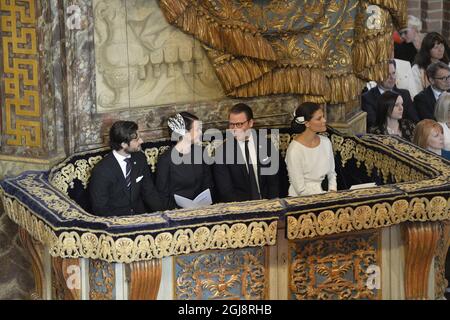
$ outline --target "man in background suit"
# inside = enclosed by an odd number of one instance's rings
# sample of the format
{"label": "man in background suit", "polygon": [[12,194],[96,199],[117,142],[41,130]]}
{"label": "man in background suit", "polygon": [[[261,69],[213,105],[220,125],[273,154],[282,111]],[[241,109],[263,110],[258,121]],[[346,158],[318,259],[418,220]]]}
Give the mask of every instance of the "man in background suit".
{"label": "man in background suit", "polygon": [[367,112],[367,129],[374,126],[376,121],[376,117],[377,103],[378,99],[384,92],[389,90],[399,92],[403,99],[403,107],[404,109],[403,118],[406,118],[416,123],[420,120],[419,119],[415,109],[414,109],[412,100],[409,91],[404,89],[400,89],[396,87],[396,64],[395,60],[389,60],[389,75],[387,79],[373,88],[368,91],[361,96],[361,106],[362,110]]}
{"label": "man in background suit", "polygon": [[431,119],[435,120],[434,114],[435,106],[437,100],[442,92],[450,90],[450,68],[447,64],[440,62],[433,63],[428,66],[426,72],[431,86],[429,86],[419,93],[414,97],[414,106],[418,113],[420,120],[427,119]]}
{"label": "man in background suit", "polygon": [[259,137],[252,128],[254,123],[252,110],[247,104],[240,103],[233,106],[229,114],[229,120],[227,134],[227,138],[222,145],[217,148],[215,154],[215,163],[213,167],[214,178],[218,193],[219,201],[224,202],[242,201],[275,198],[279,196],[279,182],[277,174],[280,159],[279,153],[267,137]]}
{"label": "man in background suit", "polygon": [[135,122],[129,121],[117,121],[112,126],[109,133],[110,139],[110,145],[113,151],[109,153],[94,167],[89,184],[89,191],[93,214],[100,216],[118,216],[138,214],[147,212],[163,210],[159,195],[153,183],[149,167],[147,163],[145,155],[141,152],[141,145],[144,141],[139,137],[138,130],[138,126]]}

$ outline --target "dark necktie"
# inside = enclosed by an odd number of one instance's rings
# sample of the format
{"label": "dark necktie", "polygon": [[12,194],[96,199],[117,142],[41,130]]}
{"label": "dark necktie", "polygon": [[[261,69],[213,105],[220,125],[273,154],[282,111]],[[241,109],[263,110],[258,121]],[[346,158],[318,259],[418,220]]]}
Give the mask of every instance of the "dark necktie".
{"label": "dark necktie", "polygon": [[249,140],[245,140],[245,155],[247,166],[248,171],[248,175],[250,186],[251,199],[253,200],[257,200],[261,199],[260,193],[259,193],[256,179],[254,171],[253,166],[251,163],[250,154],[248,144]]}
{"label": "dark necktie", "polygon": [[132,162],[131,158],[127,158],[123,160],[126,162],[126,172],[125,176],[126,186],[129,190],[131,186],[131,169],[132,167],[131,160]]}

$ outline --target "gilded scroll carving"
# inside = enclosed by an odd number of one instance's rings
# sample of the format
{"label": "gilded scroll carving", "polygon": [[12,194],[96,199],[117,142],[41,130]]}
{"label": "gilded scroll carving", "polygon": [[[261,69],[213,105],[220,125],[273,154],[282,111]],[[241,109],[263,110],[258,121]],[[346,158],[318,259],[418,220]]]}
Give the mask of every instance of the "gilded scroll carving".
{"label": "gilded scroll carving", "polygon": [[[328,102],[333,104],[351,102],[360,92],[366,80],[382,80],[387,72],[387,61],[392,50],[391,34],[393,27],[392,20],[399,25],[404,25],[406,21],[406,1],[382,0],[370,1],[347,0],[341,1],[296,0],[284,1],[244,1],[232,0],[228,1],[160,0],[160,6],[169,22],[203,42],[227,96],[247,97],[273,94],[292,93],[302,94],[304,99],[320,103]],[[373,14],[368,6],[377,7],[376,24],[370,23]]]}
{"label": "gilded scroll carving", "polygon": [[380,234],[376,232],[363,235],[350,235],[342,238],[322,239],[307,241],[290,242],[290,251],[291,259],[289,271],[289,286],[292,298],[301,300],[308,299],[379,299],[380,288],[368,288],[368,266],[380,264],[378,243]]}
{"label": "gilded scroll carving", "polygon": [[175,299],[182,299],[266,299],[268,286],[268,270],[266,264],[265,248],[251,248],[238,250],[228,251],[216,251],[199,254],[180,256],[175,259],[176,276]]}

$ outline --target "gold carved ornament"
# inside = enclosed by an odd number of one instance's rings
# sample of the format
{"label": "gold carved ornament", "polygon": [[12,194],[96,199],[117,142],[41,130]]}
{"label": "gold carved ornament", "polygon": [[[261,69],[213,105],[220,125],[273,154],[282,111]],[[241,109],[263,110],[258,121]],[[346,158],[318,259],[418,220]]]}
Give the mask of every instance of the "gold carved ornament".
{"label": "gold carved ornament", "polygon": [[441,196],[437,196],[430,199],[414,197],[408,201],[404,199],[394,201],[392,204],[388,202],[383,202],[372,205],[361,205],[356,207],[346,206],[332,210],[324,210],[317,213],[307,212],[298,216],[287,216],[287,231],[288,239],[302,239],[353,231],[380,228],[397,224],[407,221],[442,221],[450,219],[449,208],[449,200]]}
{"label": "gold carved ornament", "polygon": [[162,230],[155,235],[139,235],[135,237],[122,237],[118,238],[107,234],[98,234],[84,230],[70,231],[59,231],[57,235],[53,229],[35,216],[31,210],[17,200],[2,193],[2,200],[5,207],[5,211],[13,221],[28,231],[33,238],[48,246],[51,255],[55,257],[70,258],[76,258],[80,257],[92,259],[98,259],[110,262],[130,263],[136,261],[146,260],[212,249],[231,249],[257,246],[274,245],[276,241],[277,221],[253,221],[248,224],[242,223],[218,224],[210,226],[204,226],[166,231]]}
{"label": "gold carved ornament", "polygon": [[199,254],[182,256],[175,258],[174,265],[175,270],[179,269],[182,271],[176,274],[175,289],[175,299],[191,300],[194,299],[205,299],[209,298],[216,299],[265,299],[268,286],[267,258],[265,254],[265,248],[258,248],[254,249],[249,249],[222,251],[217,251]]}
{"label": "gold carved ornament", "polygon": [[[286,93],[303,94],[302,99],[319,103],[343,103],[354,100],[360,93],[366,81],[371,80],[379,81],[385,78],[388,70],[388,61],[393,47],[391,36],[393,29],[393,23],[401,27],[406,26],[406,0],[382,0],[304,1],[295,0],[285,1],[272,1],[263,4],[252,1],[230,1],[160,0],[160,6],[169,23],[192,35],[202,42],[227,95],[238,97],[247,97]],[[369,5],[377,5],[376,26],[368,24],[368,9]]]}
{"label": "gold carved ornament", "polygon": [[322,239],[307,241],[298,241],[289,243],[291,261],[289,272],[289,286],[291,294],[298,300],[313,299],[321,299],[325,300],[336,299],[375,299],[380,297],[375,290],[368,288],[367,283],[368,275],[366,271],[370,266],[379,264],[379,251],[378,247],[379,232],[369,234],[349,236],[344,238]]}
{"label": "gold carved ornament", "polygon": [[39,57],[36,32],[37,27],[36,10],[36,0],[30,0],[19,1],[13,0],[9,1],[1,0],[0,5],[2,30],[1,34],[3,53],[3,75],[2,80],[4,84],[5,95],[4,99],[5,107],[5,134],[11,136],[6,141],[6,145],[34,147],[42,147],[41,127],[41,110],[39,92]]}

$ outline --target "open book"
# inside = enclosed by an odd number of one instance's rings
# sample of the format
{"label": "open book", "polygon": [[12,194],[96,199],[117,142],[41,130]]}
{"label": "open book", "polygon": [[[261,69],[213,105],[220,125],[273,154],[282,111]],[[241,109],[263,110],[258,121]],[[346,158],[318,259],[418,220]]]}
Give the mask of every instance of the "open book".
{"label": "open book", "polygon": [[354,190],[359,189],[375,187],[376,185],[376,183],[375,182],[369,182],[371,183],[366,183],[354,185],[353,184],[350,188],[350,190]]}
{"label": "open book", "polygon": [[182,208],[196,208],[212,204],[212,201],[210,189],[206,189],[202,192],[193,200],[187,198],[176,194],[174,194],[174,198],[177,205]]}

